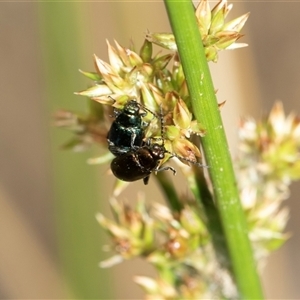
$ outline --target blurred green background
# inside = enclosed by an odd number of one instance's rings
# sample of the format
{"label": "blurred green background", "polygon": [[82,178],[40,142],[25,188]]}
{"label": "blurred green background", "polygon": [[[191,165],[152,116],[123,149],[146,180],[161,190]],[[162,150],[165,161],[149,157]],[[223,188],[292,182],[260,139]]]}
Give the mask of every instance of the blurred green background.
{"label": "blurred green background", "polygon": [[[108,201],[115,178],[106,174],[108,166],[96,167],[86,165],[86,159],[97,155],[99,149],[79,154],[59,150],[60,145],[68,139],[69,134],[53,127],[53,113],[59,109],[86,110],[86,99],[72,94],[87,87],[89,82],[78,72],[79,68],[88,71],[93,71],[93,53],[107,61],[106,38],[112,43],[115,38],[122,46],[127,46],[133,40],[138,49],[141,45],[146,31],[159,32],[170,31],[163,1],[77,2],[66,1],[38,2],[4,2],[0,1],[0,99],[1,103],[0,118],[0,299],[16,298],[41,299],[51,298],[92,299],[140,299],[144,293],[132,282],[132,275],[147,275],[153,272],[139,261],[128,262],[108,270],[98,268],[98,262],[110,256],[102,251],[102,246],[108,243],[107,238],[95,220],[95,214],[100,211],[110,215]],[[227,101],[222,113],[233,156],[236,146],[238,121],[241,116],[250,115],[258,117],[264,112],[268,112],[276,99],[283,100],[286,111],[294,110],[300,112],[300,62],[299,58],[300,36],[298,30],[300,26],[299,12],[300,4],[295,2],[235,2],[230,19],[250,10],[250,18],[245,27],[243,42],[250,43],[248,48],[221,53],[219,63],[210,65],[219,101]],[[300,261],[298,255],[300,248],[300,204],[297,198],[300,188],[295,184],[292,190],[292,196],[286,203],[291,207],[291,219],[287,229],[294,234],[289,242],[271,257],[264,272],[263,281],[268,298],[299,298]],[[132,196],[137,188],[147,192],[147,199],[156,199],[159,195],[153,179],[146,188],[140,183],[133,183]],[[130,199],[130,188],[125,196]]]}

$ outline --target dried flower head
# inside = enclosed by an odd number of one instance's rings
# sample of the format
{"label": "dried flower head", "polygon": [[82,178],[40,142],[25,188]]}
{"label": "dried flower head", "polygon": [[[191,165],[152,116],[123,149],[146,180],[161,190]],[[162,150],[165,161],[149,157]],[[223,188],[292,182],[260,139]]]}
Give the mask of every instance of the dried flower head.
{"label": "dried flower head", "polygon": [[[94,80],[94,85],[86,90],[76,93],[76,94],[88,97],[92,100],[108,106],[112,106],[116,109],[123,109],[124,105],[130,100],[135,100],[141,104],[141,110],[144,106],[147,112],[153,112],[144,116],[144,121],[148,124],[145,128],[145,139],[159,140],[163,143],[166,150],[171,154],[166,154],[159,164],[163,164],[174,154],[187,159],[191,162],[197,162],[201,155],[199,148],[193,143],[190,140],[191,135],[204,135],[205,131],[204,127],[196,121],[190,109],[189,96],[181,64],[177,55],[171,54],[156,55],[152,57],[152,43],[146,40],[138,53],[128,48],[124,48],[115,41],[116,47],[113,47],[108,41],[109,64],[95,56],[96,73],[88,72],[81,72],[86,76]],[[168,68],[171,62],[174,57],[173,64],[170,71]]]}
{"label": "dried flower head", "polygon": [[[226,23],[225,20],[233,6],[232,4],[228,5],[226,0],[220,0],[212,10],[211,10],[207,0],[201,0],[196,9],[195,14],[197,19],[198,25],[206,55],[208,61],[216,62],[218,59],[218,52],[227,49],[235,49],[247,46],[247,44],[241,43],[236,43],[237,40],[243,36],[239,33],[248,19],[249,13],[243,15],[233,20]],[[176,42],[173,34],[169,33],[148,33],[147,36],[148,40],[167,49],[175,51],[177,50]]]}
{"label": "dried flower head", "polygon": [[277,102],[274,106],[268,117],[256,123],[253,119],[242,120],[239,131],[240,141],[240,151],[237,169],[242,202],[247,214],[248,219],[250,226],[250,237],[253,242],[257,257],[264,257],[271,251],[279,247],[285,242],[289,235],[283,232],[289,216],[287,208],[281,208],[282,203],[289,195],[289,186],[292,180],[298,180],[300,177],[300,164],[299,160],[300,150],[300,121],[299,117],[293,114],[285,116],[281,102]]}
{"label": "dried flower head", "polygon": [[156,279],[143,276],[135,276],[135,282],[145,290],[147,299],[192,299],[222,297],[237,295],[229,275],[225,270],[221,270],[214,256],[208,231],[203,221],[199,216],[199,208],[195,205],[186,205],[178,214],[163,205],[156,203],[147,208],[144,201],[140,194],[137,204],[133,209],[111,198],[111,205],[113,209],[116,221],[112,222],[98,213],[97,218],[101,225],[111,235],[113,244],[111,248],[116,254],[99,265],[103,267],[109,267],[126,259],[131,259],[138,256],[150,263],[157,271]]}
{"label": "dried flower head", "polygon": [[116,217],[116,222],[111,221],[103,216],[101,213],[97,214],[97,219],[101,226],[111,235],[114,242],[114,250],[116,251],[118,259],[114,258],[101,263],[101,267],[108,267],[116,262],[120,262],[125,259],[129,259],[140,255],[142,256],[154,250],[154,228],[155,224],[153,220],[149,215],[146,209],[143,199],[140,196],[140,198],[135,209],[118,202],[115,198],[112,198],[110,202]]}
{"label": "dried flower head", "polygon": [[95,144],[102,144],[106,143],[106,137],[108,129],[107,122],[105,122],[106,116],[110,112],[108,112],[107,108],[97,105],[96,106],[94,102],[90,102],[90,109],[87,114],[64,110],[57,111],[55,115],[55,126],[66,129],[72,132],[73,136],[70,141],[63,145],[63,149],[70,149],[76,152],[85,151],[90,147]]}

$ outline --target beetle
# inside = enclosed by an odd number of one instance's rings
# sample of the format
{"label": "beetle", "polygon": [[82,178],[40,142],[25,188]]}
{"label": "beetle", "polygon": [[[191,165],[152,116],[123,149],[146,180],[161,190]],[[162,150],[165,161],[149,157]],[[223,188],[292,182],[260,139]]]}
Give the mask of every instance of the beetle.
{"label": "beetle", "polygon": [[154,171],[156,172],[166,170],[171,170],[175,176],[176,170],[169,166],[158,168],[159,162],[161,160],[164,158],[166,151],[163,145],[160,145],[156,143],[146,144],[142,146],[125,153],[114,158],[111,163],[111,169],[114,175],[121,180],[130,182],[138,180],[143,179],[144,184],[147,185],[149,180],[150,174]]}
{"label": "beetle", "polygon": [[129,100],[125,105],[122,110],[116,110],[115,113],[116,118],[113,122],[107,135],[108,147],[111,153],[117,156],[121,155],[130,151],[135,148],[136,149],[140,147],[144,144],[145,133],[145,129],[147,124],[143,119],[149,111],[154,117],[157,117],[156,114],[141,104],[134,100]]}
{"label": "beetle", "polygon": [[111,152],[116,156],[121,155],[130,151],[135,147],[139,147],[143,144],[144,134],[144,124],[142,118],[145,114],[144,112],[140,112],[140,105],[135,100],[131,100],[127,102],[122,110],[118,112],[115,112],[116,118],[113,122],[109,131],[107,135],[108,147]]}

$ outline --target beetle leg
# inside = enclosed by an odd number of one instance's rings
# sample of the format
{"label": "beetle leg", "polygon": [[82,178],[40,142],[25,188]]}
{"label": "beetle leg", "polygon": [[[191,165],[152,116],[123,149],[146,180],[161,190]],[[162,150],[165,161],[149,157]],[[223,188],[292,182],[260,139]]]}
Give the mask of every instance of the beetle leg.
{"label": "beetle leg", "polygon": [[176,175],[177,172],[176,171],[173,167],[167,166],[166,167],[162,167],[158,169],[155,170],[155,172],[166,171],[167,170],[171,170],[173,173],[173,175]]}
{"label": "beetle leg", "polygon": [[143,178],[143,181],[145,185],[147,185],[149,181],[150,176],[146,176],[148,177]]}
{"label": "beetle leg", "polygon": [[136,134],[133,132],[131,136],[131,145],[130,143],[131,147],[131,148],[135,148],[135,147],[134,143],[136,138]]}

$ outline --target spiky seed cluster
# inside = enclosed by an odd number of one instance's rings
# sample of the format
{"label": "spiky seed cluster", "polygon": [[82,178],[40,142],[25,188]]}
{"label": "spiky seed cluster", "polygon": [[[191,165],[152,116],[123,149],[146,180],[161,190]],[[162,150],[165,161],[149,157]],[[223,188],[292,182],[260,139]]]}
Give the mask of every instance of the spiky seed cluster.
{"label": "spiky seed cluster", "polygon": [[[152,42],[172,50],[176,49],[173,35],[157,34],[148,34],[146,40],[138,53],[131,48],[124,48],[115,41],[115,48],[107,40],[109,64],[95,55],[94,60],[96,72],[81,72],[87,77],[94,81],[94,85],[86,90],[76,93],[103,104],[110,105],[121,109],[128,100],[135,99],[159,116],[162,110],[164,115],[165,133],[166,142],[165,147],[168,151],[196,162],[201,155],[199,148],[189,140],[191,134],[204,135],[205,131],[204,126],[196,122],[190,110],[190,101],[185,78],[177,53],[152,55]],[[248,14],[225,24],[225,19],[232,7],[227,5],[226,1],[220,1],[211,11],[206,0],[201,0],[196,10],[196,15],[208,60],[217,60],[217,52],[224,49],[238,47],[236,40],[241,37],[239,33],[247,19]],[[160,127],[156,119],[147,129],[146,137],[161,137]],[[165,160],[160,163],[163,163],[169,158],[167,154]],[[173,66],[169,66],[173,57]]]}
{"label": "spiky seed cluster", "polygon": [[71,111],[63,110],[57,111],[55,115],[55,126],[66,129],[72,132],[73,134],[72,138],[66,143],[63,146],[64,149],[70,149],[76,152],[79,152],[87,150],[90,147],[95,144],[102,144],[106,143],[106,138],[108,129],[108,125],[105,121],[106,117],[103,116],[110,113],[107,108],[99,106],[94,102],[90,102],[90,109],[88,114],[79,113]]}
{"label": "spiky seed cluster", "polygon": [[281,102],[277,102],[274,106],[268,118],[256,123],[254,120],[248,119],[241,122],[239,133],[240,139],[240,147],[239,162],[237,168],[242,202],[251,226],[250,231],[250,236],[254,244],[257,257],[264,257],[271,251],[282,245],[289,236],[283,232],[288,219],[288,212],[287,208],[281,208],[282,203],[289,195],[289,186],[291,181],[300,179],[300,121],[299,117],[293,114],[285,116]]}
{"label": "spiky seed cluster", "polygon": [[[115,198],[111,199],[110,204],[116,215],[116,222],[110,221],[101,214],[97,214],[97,219],[101,225],[112,235],[115,245],[115,251],[124,259],[129,259],[138,256],[151,256],[153,262],[160,263],[170,261],[174,262],[184,258],[198,248],[198,245],[206,245],[208,241],[208,234],[202,220],[196,214],[195,208],[187,206],[180,213],[180,215],[175,218],[170,210],[166,207],[157,203],[153,204],[154,211],[151,217],[147,208],[146,208],[144,200],[140,197],[137,202],[135,209],[118,202]],[[121,246],[126,244],[126,247]]]}
{"label": "spiky seed cluster", "polygon": [[[144,256],[153,251],[154,241],[154,228],[155,224],[145,209],[144,202],[140,200],[135,210],[132,209],[128,206],[118,203],[113,197],[110,202],[117,218],[117,222],[110,221],[101,214],[97,214],[97,219],[101,225],[103,227],[109,232],[113,239],[115,244],[115,249],[118,253],[118,257],[117,261],[132,258],[138,256]],[[110,265],[111,261],[102,263],[102,266],[106,267]],[[112,261],[116,261],[115,257]]]}
{"label": "spiky seed cluster", "polygon": [[[226,0],[222,0],[217,3],[215,7],[211,10],[207,0],[201,0],[198,5],[195,14],[197,19],[198,25],[206,55],[207,60],[215,62],[218,60],[218,52],[222,50],[240,48],[248,45],[244,43],[236,43],[237,40],[242,37],[240,32],[248,18],[249,13],[243,15],[233,20],[226,23],[225,20],[234,5],[228,5]],[[154,43],[170,50],[176,51],[177,48],[174,35],[170,33],[148,33],[147,38]]]}
{"label": "spiky seed cluster", "polygon": [[[224,270],[221,277],[217,278],[219,267],[215,261],[211,247],[209,235],[206,228],[197,211],[196,207],[187,205],[176,215],[165,206],[155,203],[152,207],[152,215],[146,207],[143,199],[139,198],[135,209],[131,209],[111,198],[111,205],[117,217],[116,223],[98,214],[97,219],[112,237],[114,251],[116,255],[101,263],[101,267],[109,267],[124,260],[131,259],[139,255],[157,269],[158,275],[156,279],[137,275],[134,280],[146,291],[147,299],[193,299],[211,298],[233,295],[234,291],[229,292],[229,276]],[[218,281],[218,286],[213,283]]]}
{"label": "spiky seed cluster", "polygon": [[[129,99],[135,99],[159,117],[155,118],[149,114],[148,118],[150,126],[146,127],[146,138],[161,138],[161,131],[160,116],[162,111],[164,118],[164,128],[165,148],[170,152],[196,162],[201,155],[199,148],[192,143],[189,139],[192,134],[203,135],[205,131],[202,125],[197,123],[189,109],[189,97],[181,65],[176,55],[173,66],[171,71],[166,68],[174,56],[173,54],[159,55],[152,57],[152,45],[149,41],[145,40],[139,54],[130,49],[121,47],[116,41],[116,47],[113,47],[108,41],[109,64],[95,56],[96,73],[82,72],[85,76],[94,79],[95,85],[76,94],[86,96],[95,101],[104,104],[113,106],[122,109]],[[161,163],[162,165],[169,157],[167,154]]]}

